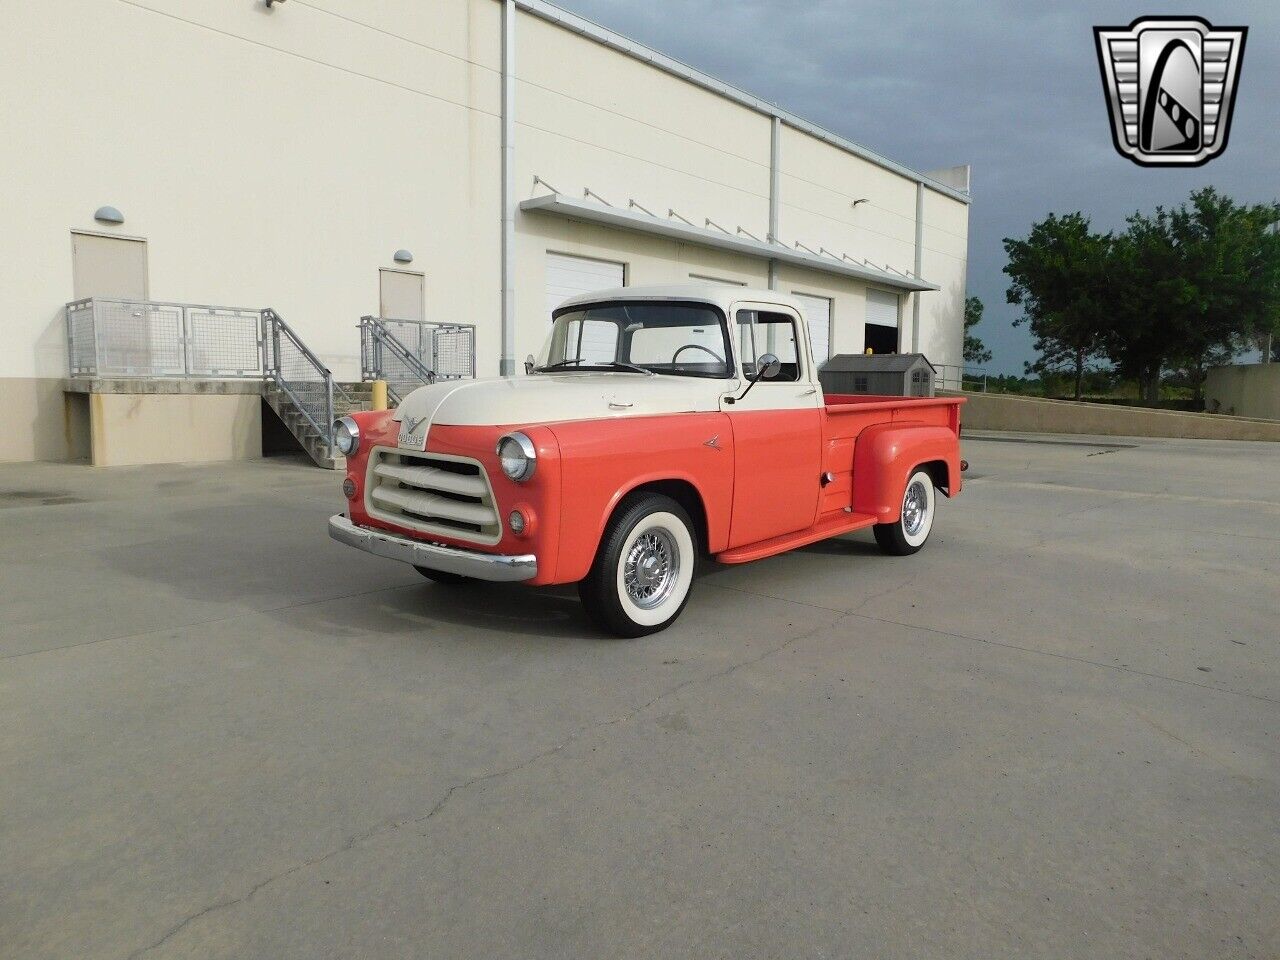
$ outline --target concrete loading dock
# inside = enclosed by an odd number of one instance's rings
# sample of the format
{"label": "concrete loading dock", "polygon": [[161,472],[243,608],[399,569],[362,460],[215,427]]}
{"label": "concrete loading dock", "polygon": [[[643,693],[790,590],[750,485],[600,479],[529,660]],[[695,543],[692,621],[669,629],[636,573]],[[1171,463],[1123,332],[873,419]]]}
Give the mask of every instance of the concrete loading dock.
{"label": "concrete loading dock", "polygon": [[588,631],[572,593],[442,592],[408,571],[330,545],[322,522],[338,498],[333,475],[285,461],[95,470],[47,463],[0,466],[0,516],[7,546],[0,564],[0,847],[6,867],[0,941],[12,957],[623,956],[882,956],[886,957],[1275,956],[1280,778],[1273,742],[1280,696],[1278,444],[1103,438],[981,438],[965,435],[973,476],[909,576],[858,535],[743,568],[708,572],[682,622],[644,642],[607,641]]}

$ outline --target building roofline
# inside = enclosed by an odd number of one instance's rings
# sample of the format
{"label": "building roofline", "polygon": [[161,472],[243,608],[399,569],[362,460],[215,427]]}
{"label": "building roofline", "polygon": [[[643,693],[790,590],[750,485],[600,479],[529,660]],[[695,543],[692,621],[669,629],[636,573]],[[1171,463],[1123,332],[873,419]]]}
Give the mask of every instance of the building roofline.
{"label": "building roofline", "polygon": [[838,135],[730,84],[583,17],[572,13],[544,0],[513,0],[518,9],[599,43],[769,117],[775,117],[788,126],[944,195],[967,204],[971,202],[971,195],[881,155],[862,145]]}

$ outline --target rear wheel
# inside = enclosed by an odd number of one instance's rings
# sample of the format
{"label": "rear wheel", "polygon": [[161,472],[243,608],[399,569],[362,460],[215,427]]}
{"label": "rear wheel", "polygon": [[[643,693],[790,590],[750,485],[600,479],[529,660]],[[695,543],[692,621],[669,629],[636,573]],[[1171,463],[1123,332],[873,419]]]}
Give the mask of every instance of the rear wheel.
{"label": "rear wheel", "polygon": [[895,522],[875,525],[872,531],[881,550],[890,555],[910,555],[921,549],[930,534],[934,519],[936,502],[936,493],[932,478],[927,471],[921,469],[915,471],[908,479],[904,490],[899,519]]}
{"label": "rear wheel", "polygon": [[642,494],[624,501],[607,525],[594,562],[586,578],[579,583],[579,593],[588,616],[602,628],[622,637],[638,637],[663,630],[679,616],[688,600],[696,564],[697,554],[692,524],[685,510],[673,499],[659,494]]}
{"label": "rear wheel", "polygon": [[419,574],[428,579],[441,584],[453,585],[471,582],[471,578],[450,572],[438,570],[422,566],[413,566]]}

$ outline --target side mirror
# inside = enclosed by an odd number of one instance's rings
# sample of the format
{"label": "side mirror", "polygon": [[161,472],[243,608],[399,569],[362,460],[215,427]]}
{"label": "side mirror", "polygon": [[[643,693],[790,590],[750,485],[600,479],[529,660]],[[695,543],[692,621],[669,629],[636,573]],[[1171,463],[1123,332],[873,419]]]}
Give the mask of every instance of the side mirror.
{"label": "side mirror", "polygon": [[533,354],[528,354],[524,362],[524,369],[526,375],[532,374],[534,371],[536,363],[535,358]]}
{"label": "side mirror", "polygon": [[753,380],[771,379],[777,375],[781,367],[781,360],[774,354],[766,353],[759,358],[757,362],[757,371]]}
{"label": "side mirror", "polygon": [[777,375],[781,367],[781,360],[774,354],[767,353],[760,356],[756,363],[756,371],[754,375],[747,377],[749,382],[747,388],[737,397],[725,397],[725,403],[734,404],[743,399],[756,383],[763,379],[768,379]]}

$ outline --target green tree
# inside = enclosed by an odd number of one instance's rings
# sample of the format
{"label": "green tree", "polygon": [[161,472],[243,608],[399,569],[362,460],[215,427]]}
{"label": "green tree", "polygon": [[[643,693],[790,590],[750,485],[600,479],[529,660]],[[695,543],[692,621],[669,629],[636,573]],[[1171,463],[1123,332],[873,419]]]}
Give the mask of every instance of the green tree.
{"label": "green tree", "polygon": [[1171,231],[1182,254],[1183,272],[1194,288],[1195,295],[1174,358],[1194,388],[1196,401],[1203,400],[1203,385],[1208,366],[1225,363],[1273,327],[1280,304],[1280,242],[1270,227],[1280,218],[1280,204],[1243,206],[1209,188],[1191,194],[1190,203],[1170,213]]}
{"label": "green tree", "polygon": [[982,319],[984,308],[983,302],[977,296],[970,296],[965,300],[963,359],[966,364],[984,364],[990,362],[993,355],[980,338],[970,332]]}
{"label": "green tree", "polygon": [[1136,213],[1128,218],[1128,230],[1116,241],[1111,271],[1114,294],[1112,322],[1104,336],[1105,351],[1123,375],[1137,379],[1144,401],[1157,402],[1161,374],[1166,368],[1178,371],[1201,402],[1208,366],[1225,363],[1275,325],[1280,306],[1280,242],[1271,226],[1280,218],[1280,204],[1240,205],[1209,187],[1192,193],[1189,202],[1169,211],[1159,206],[1153,215]]}
{"label": "green tree", "polygon": [[1026,239],[1005,238],[1003,244],[1010,261],[1003,270],[1012,281],[1007,291],[1008,303],[1021,306],[1024,312],[1013,324],[1028,323],[1040,358],[1027,366],[1027,372],[1046,376],[1067,371],[1073,376],[1075,397],[1080,400],[1085,373],[1101,355],[1108,294],[1108,274],[1114,241],[1113,235],[1093,233],[1089,219],[1079,212],[1060,216],[1053,214],[1033,226]]}
{"label": "green tree", "polygon": [[1141,400],[1152,405],[1158,402],[1162,371],[1175,351],[1181,325],[1179,318],[1184,316],[1194,293],[1180,271],[1179,253],[1173,241],[1167,213],[1159,208],[1154,217],[1136,213],[1128,218],[1128,229],[1114,241],[1110,265],[1112,289],[1109,319],[1102,336],[1104,350],[1122,378],[1136,380]]}

